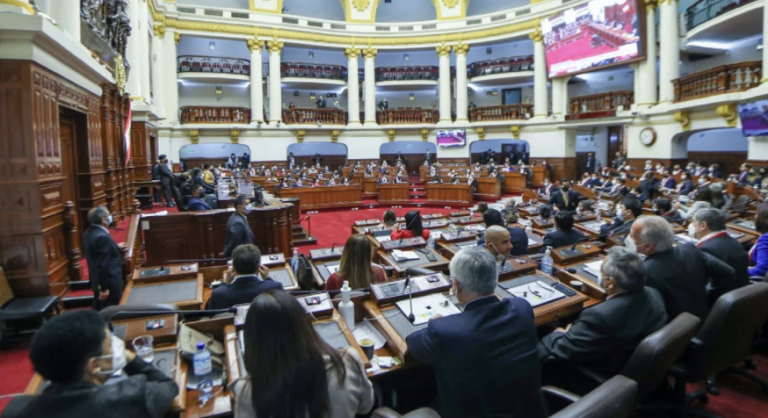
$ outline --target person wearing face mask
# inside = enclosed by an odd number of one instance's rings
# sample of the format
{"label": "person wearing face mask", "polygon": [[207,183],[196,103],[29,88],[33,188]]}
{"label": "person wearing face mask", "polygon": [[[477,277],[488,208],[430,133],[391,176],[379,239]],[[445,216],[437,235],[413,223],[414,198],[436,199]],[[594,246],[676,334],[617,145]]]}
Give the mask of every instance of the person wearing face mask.
{"label": "person wearing face mask", "polygon": [[[2,413],[2,418],[18,418],[35,417],[58,418],[104,417],[119,418],[147,418],[162,417],[171,407],[179,389],[173,379],[125,348],[125,343],[110,332],[108,326],[98,313],[86,309],[61,314],[46,322],[33,338],[29,352],[29,357],[36,372],[49,382],[40,394],[15,396]],[[112,375],[121,371],[127,378],[105,385]]]}
{"label": "person wearing face mask", "polygon": [[642,214],[642,204],[634,194],[627,194],[622,198],[621,202],[617,204],[616,211],[616,221],[611,224],[605,224],[601,226],[600,231],[599,239],[605,243],[608,237],[626,234],[629,232],[634,220]]}
{"label": "person wearing face mask", "polygon": [[659,291],[662,295],[669,318],[674,318],[683,312],[688,312],[704,321],[709,313],[708,288],[721,288],[728,285],[735,278],[735,271],[729,265],[702,251],[692,243],[674,246],[674,233],[670,224],[660,216],[641,216],[633,224],[629,236],[625,241],[627,248],[647,257],[644,262],[648,279],[647,285]]}
{"label": "person wearing face mask", "polygon": [[199,185],[192,186],[192,193],[190,198],[187,204],[187,211],[201,211],[210,210],[213,208],[204,201],[205,194],[203,190],[203,186]]}
{"label": "person wearing face mask", "polygon": [[232,251],[241,244],[254,244],[254,235],[248,223],[247,215],[254,209],[248,197],[244,195],[238,195],[234,200],[235,212],[230,217],[227,223],[225,247],[223,253],[223,258],[228,258],[232,255]]}
{"label": "person wearing face mask", "polygon": [[498,225],[493,225],[486,229],[484,237],[484,244],[482,244],[495,258],[498,263],[509,257],[513,247],[511,241],[510,232],[505,227]]}
{"label": "person wearing face mask", "polygon": [[712,164],[710,167],[709,171],[709,175],[713,178],[722,179],[724,176],[724,174],[720,168],[721,167],[717,164]]}
{"label": "person wearing face mask", "polygon": [[694,203],[689,207],[684,206],[679,202],[675,202],[675,207],[683,218],[683,219],[687,220],[692,218],[698,210],[704,209],[712,207],[711,202],[712,198],[712,194],[709,187],[699,187],[694,196]]}
{"label": "person wearing face mask", "polygon": [[[612,247],[602,264],[598,285],[605,290],[607,297],[605,301],[582,311],[577,319],[564,329],[560,328],[543,338],[538,346],[539,356],[542,361],[554,358],[557,362],[552,364],[559,374],[563,372],[563,365],[570,367],[586,367],[609,379],[618,374],[643,339],[667,324],[668,318],[663,299],[659,291],[646,286],[647,277],[643,261],[637,254],[623,247]],[[545,367],[544,374],[546,384],[550,384],[548,377],[550,367]]]}
{"label": "person wearing face mask", "polygon": [[687,174],[683,173],[680,178],[680,184],[678,184],[676,188],[679,195],[689,195],[694,189],[694,184]]}
{"label": "person wearing face mask", "polygon": [[660,216],[666,220],[670,223],[676,223],[682,225],[686,222],[685,221],[678,211],[674,208],[669,200],[664,198],[660,198],[655,200],[653,206],[653,210],[656,215]]}
{"label": "person wearing face mask", "polygon": [[[511,246],[507,248],[504,242],[501,249],[494,244],[498,241],[503,241],[505,236],[499,229],[495,228],[491,231],[492,241],[488,248],[495,254],[508,255],[523,256],[528,254],[528,237],[524,229],[506,226],[504,220],[505,219],[499,211],[495,209],[489,209],[482,215],[487,229],[496,226],[507,230],[506,236]],[[478,239],[478,245],[482,246],[486,244],[487,232]]]}
{"label": "person wearing face mask", "polygon": [[169,162],[166,155],[159,155],[160,164],[158,164],[158,174],[161,181],[162,194],[165,199],[167,207],[176,207],[174,200],[180,199],[179,192],[175,185],[175,181],[173,173],[169,166]]}
{"label": "person wearing face mask", "polygon": [[570,189],[570,183],[566,178],[561,181],[561,190],[551,195],[548,201],[548,205],[555,205],[560,210],[576,211],[575,210],[578,204],[579,192]]}
{"label": "person wearing face mask", "polygon": [[450,267],[454,293],[464,312],[445,317],[434,315],[425,327],[409,335],[406,339],[409,354],[422,363],[435,369],[438,391],[438,415],[445,418],[486,417],[519,417],[542,418],[546,416],[541,390],[541,366],[537,356],[537,341],[533,310],[530,304],[521,298],[498,298],[494,293],[498,282],[497,265],[492,255],[485,248],[475,247],[461,250],[451,259]]}
{"label": "person wearing face mask", "polygon": [[600,188],[602,185],[602,183],[598,177],[598,173],[592,173],[591,175],[584,185],[586,187],[593,189]]}
{"label": "person wearing face mask", "polygon": [[193,180],[192,178],[193,185],[197,185],[201,186],[206,194],[216,194],[216,188],[215,186],[204,181],[204,172],[199,168],[194,168],[193,171]]}
{"label": "person wearing face mask", "polygon": [[94,309],[100,310],[108,306],[119,304],[123,293],[122,253],[120,248],[110,234],[107,227],[114,221],[105,206],[99,206],[88,210],[87,218],[90,224],[83,237],[82,244],[88,268],[90,285],[94,293]]}
{"label": "person wearing face mask", "polygon": [[738,177],[737,183],[742,186],[747,185],[748,181],[749,172],[752,168],[752,167],[749,163],[745,163],[740,166],[740,173]]}
{"label": "person wearing face mask", "polygon": [[668,170],[663,172],[662,179],[660,183],[660,189],[665,192],[668,192],[672,190],[676,187],[675,179]]}
{"label": "person wearing face mask", "polygon": [[573,229],[574,219],[572,214],[567,211],[560,211],[555,216],[555,222],[556,230],[545,235],[543,239],[543,246],[542,250],[545,250],[547,247],[556,248],[574,244],[584,240],[585,238],[584,234],[579,230]]}

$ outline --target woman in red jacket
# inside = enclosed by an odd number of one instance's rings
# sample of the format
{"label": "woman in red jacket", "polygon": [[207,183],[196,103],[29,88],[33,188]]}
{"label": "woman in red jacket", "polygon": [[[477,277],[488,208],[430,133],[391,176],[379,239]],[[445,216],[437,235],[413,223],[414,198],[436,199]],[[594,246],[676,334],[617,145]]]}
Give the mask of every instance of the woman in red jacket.
{"label": "woman in red jacket", "polygon": [[431,232],[427,229],[423,229],[422,223],[422,219],[418,211],[410,211],[405,215],[406,229],[401,231],[398,225],[393,229],[390,236],[391,240],[396,240],[404,238],[411,238],[421,236],[426,240],[428,240]]}
{"label": "woman in red jacket", "polygon": [[328,279],[326,283],[325,290],[340,290],[344,281],[348,281],[350,289],[360,289],[369,287],[373,282],[386,282],[385,270],[381,267],[372,263],[373,252],[371,242],[364,234],[351,236],[347,241],[343,250],[338,271],[332,274]]}

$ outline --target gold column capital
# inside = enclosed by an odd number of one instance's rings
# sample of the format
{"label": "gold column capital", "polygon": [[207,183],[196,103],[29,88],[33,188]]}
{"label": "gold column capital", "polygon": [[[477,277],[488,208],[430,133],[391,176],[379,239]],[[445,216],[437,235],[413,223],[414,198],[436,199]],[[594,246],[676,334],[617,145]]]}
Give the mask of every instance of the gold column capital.
{"label": "gold column capital", "polygon": [[299,143],[303,143],[304,141],[305,136],[306,132],[305,130],[297,130],[297,142]]}
{"label": "gold column capital", "polygon": [[529,35],[529,38],[534,42],[542,42],[543,38],[543,36],[540,27],[538,27],[532,31]]}
{"label": "gold column capital", "polygon": [[340,134],[340,130],[332,130],[331,133],[331,141],[335,144],[338,140]]}
{"label": "gold column capital", "polygon": [[284,43],[280,41],[274,40],[267,42],[267,47],[270,52],[276,52],[280,53],[284,47]]}
{"label": "gold column capital", "polygon": [[353,58],[357,58],[361,53],[361,48],[350,47],[345,49],[345,55],[348,59]]}
{"label": "gold column capital", "polygon": [[470,45],[469,44],[459,43],[453,47],[454,51],[457,55],[466,55],[470,49]]}
{"label": "gold column capital", "polygon": [[362,53],[365,59],[373,59],[376,57],[378,50],[375,48],[371,48],[373,47],[369,46],[364,49],[362,49]]}
{"label": "gold column capital", "polygon": [[178,32],[174,32],[174,41],[176,45],[178,45],[180,41],[181,37],[181,34]]}
{"label": "gold column capital", "polygon": [[441,57],[450,55],[452,47],[449,45],[441,45],[436,47],[436,51],[439,57],[440,56]]}
{"label": "gold column capital", "polygon": [[394,129],[390,129],[387,131],[388,139],[389,137],[389,142],[394,142],[396,134],[396,132]]}
{"label": "gold column capital", "polygon": [[510,127],[510,130],[512,134],[515,139],[519,139],[520,137],[521,131],[521,127],[518,125],[514,125]]}
{"label": "gold column capital", "polygon": [[689,115],[689,113],[684,111],[679,111],[674,113],[673,118],[676,122],[680,123],[683,130],[686,131],[690,130],[691,126],[691,121]]}
{"label": "gold column capital", "polygon": [[191,130],[189,131],[191,143],[194,144],[198,144],[199,142],[199,130]]}
{"label": "gold column capital", "polygon": [[240,131],[236,129],[235,130],[231,130],[230,135],[231,142],[234,144],[238,144],[239,142],[240,135]]}
{"label": "gold column capital", "polygon": [[161,25],[154,26],[154,35],[160,37],[158,38],[163,39],[166,33],[166,29],[165,25],[159,24]]}
{"label": "gold column capital", "polygon": [[648,9],[655,9],[659,4],[660,0],[645,0],[645,4]]}
{"label": "gold column capital", "polygon": [[261,40],[256,39],[258,38],[252,38],[254,39],[249,39],[246,41],[248,49],[252,52],[257,51],[255,50],[261,51],[265,45],[265,41]]}
{"label": "gold column capital", "polygon": [[717,106],[716,111],[717,115],[723,118],[727,122],[728,126],[732,128],[737,126],[738,120],[738,114],[736,104],[732,103]]}
{"label": "gold column capital", "polygon": [[428,141],[429,131],[430,130],[426,128],[422,128],[420,132],[422,140],[423,141]]}
{"label": "gold column capital", "polygon": [[486,135],[485,128],[481,127],[480,128],[476,128],[476,132],[480,140],[485,140]]}

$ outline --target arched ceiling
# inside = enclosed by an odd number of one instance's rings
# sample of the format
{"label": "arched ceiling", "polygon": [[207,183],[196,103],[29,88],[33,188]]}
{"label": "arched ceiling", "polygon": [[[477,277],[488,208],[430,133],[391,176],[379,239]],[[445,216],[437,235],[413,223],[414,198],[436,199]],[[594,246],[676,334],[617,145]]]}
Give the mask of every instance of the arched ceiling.
{"label": "arched ceiling", "polygon": [[283,0],[284,13],[287,14],[319,19],[341,21],[346,21],[344,8],[339,0]]}
{"label": "arched ceiling", "polygon": [[531,4],[530,0],[470,0],[467,9],[467,17],[481,15],[524,6]]}
{"label": "arched ceiling", "polygon": [[428,21],[437,19],[437,12],[434,4],[432,0],[392,0],[391,3],[380,2],[376,12],[376,22],[396,23],[397,22],[407,22]]}

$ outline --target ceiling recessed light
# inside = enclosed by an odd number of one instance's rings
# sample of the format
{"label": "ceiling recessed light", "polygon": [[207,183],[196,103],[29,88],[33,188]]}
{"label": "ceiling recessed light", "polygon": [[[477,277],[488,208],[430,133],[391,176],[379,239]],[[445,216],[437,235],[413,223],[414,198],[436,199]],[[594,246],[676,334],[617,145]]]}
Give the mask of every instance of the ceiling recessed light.
{"label": "ceiling recessed light", "polygon": [[211,50],[215,50],[216,48],[215,42],[211,41],[209,44],[209,49]]}
{"label": "ceiling recessed light", "polygon": [[403,59],[404,57],[404,60],[408,61],[409,59],[409,54],[405,53]]}
{"label": "ceiling recessed light", "polygon": [[311,50],[308,54],[308,56],[311,60],[312,59],[314,58],[314,54]]}

